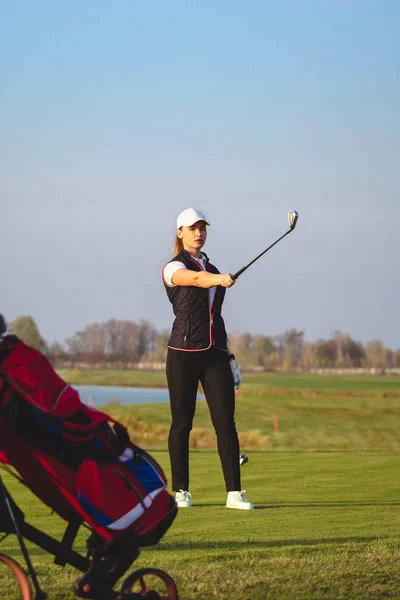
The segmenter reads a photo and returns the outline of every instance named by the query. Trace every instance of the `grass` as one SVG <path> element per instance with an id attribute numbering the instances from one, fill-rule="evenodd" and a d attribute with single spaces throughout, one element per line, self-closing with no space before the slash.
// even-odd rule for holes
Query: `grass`
<path id="1" fill-rule="evenodd" d="M 236 421 L 242 448 L 247 449 L 327 451 L 372 450 L 391 450 L 400 451 L 400 429 L 399 408 L 400 400 L 395 398 L 371 398 L 322 396 L 309 398 L 302 396 L 271 395 L 267 397 L 250 394 L 237 398 Z M 166 447 L 170 418 L 169 405 L 165 403 L 128 406 L 111 405 L 105 409 L 114 417 L 124 423 L 133 435 L 148 447 L 155 448 Z M 192 446 L 203 448 L 215 448 L 215 439 L 206 401 L 199 401 L 197 407 L 191 439 Z M 278 433 L 274 429 L 275 414 L 278 419 Z"/>
<path id="2" fill-rule="evenodd" d="M 144 549 L 134 567 L 155 566 L 166 570 L 175 578 L 182 600 L 227 600 L 233 597 L 243 600 L 400 599 L 400 380 L 394 377 L 340 377 L 309 375 L 245 374 L 244 384 L 237 396 L 236 420 L 242 443 L 250 460 L 242 469 L 244 487 L 257 510 L 246 513 L 226 509 L 220 464 L 215 450 L 192 450 L 190 457 L 193 509 L 180 510 L 176 520 L 158 546 Z M 168 403 L 127 406 L 115 404 L 107 407 L 112 416 L 126 423 L 134 440 L 151 449 L 169 477 L 169 460 L 165 447 L 170 419 Z M 32 548 L 32 558 L 42 585 L 51 599 L 72 600 L 70 585 L 77 573 L 70 567 L 61 568 L 54 565 L 51 557 L 39 548 Z M 30 523 L 61 539 L 64 523 L 16 482 L 5 477 L 10 490 Z M 72 383 L 99 384 L 103 376 L 112 385 L 165 385 L 164 373 L 125 372 L 73 373 L 65 379 Z M 193 445 L 216 446 L 206 402 L 199 401 L 192 435 Z M 15 538 L 10 536 L 3 541 L 0 549 L 23 561 Z M 12 599 L 6 573 L 0 574 L 0 598 Z M 81 531 L 75 548 L 84 553 L 86 533 Z M 274 433 L 274 415 L 278 415 L 279 431 Z"/>
<path id="3" fill-rule="evenodd" d="M 249 452 L 249 462 L 243 469 L 243 483 L 257 508 L 247 513 L 225 509 L 225 496 L 217 453 L 193 451 L 191 457 L 193 508 L 180 510 L 174 523 L 158 546 L 144 549 L 134 567 L 155 566 L 166 570 L 175 578 L 182 600 L 230 599 L 236 597 L 242 600 L 343 598 L 367 600 L 400 597 L 400 533 L 399 529 L 400 485 L 399 473 L 400 457 L 397 453 L 279 453 Z M 77 573 L 70 567 L 61 568 L 52 564 L 51 557 L 39 548 L 33 548 L 32 558 L 42 586 L 49 594 L 49 599 L 73 599 L 69 585 Z M 63 523 L 16 482 L 6 479 L 9 489 L 22 507 L 29 522 L 61 539 Z M 1 550 L 21 559 L 15 538 L 10 536 L 2 543 Z M 153 454 L 169 474 L 167 452 L 157 452 Z M 5 577 L 0 581 L 0 596 L 10 598 Z M 85 535 L 83 531 L 78 540 L 77 549 L 84 552 Z"/>
<path id="4" fill-rule="evenodd" d="M 389 450 L 400 451 L 400 379 L 395 377 L 328 377 L 308 374 L 297 376 L 264 373 L 260 374 L 245 374 L 245 383 L 237 395 L 236 420 L 242 448 L 246 449 L 320 451 L 346 451 Z M 114 417 L 124 423 L 140 444 L 153 449 L 166 448 L 170 419 L 170 412 L 168 403 L 125 406 L 114 404 L 105 408 Z M 198 404 L 191 439 L 192 448 L 215 449 L 215 438 L 206 402 L 202 399 Z M 149 379 L 145 379 L 145 373 L 140 373 L 147 383 L 154 385 L 154 373 L 148 373 Z M 278 433 L 274 427 L 274 419 L 278 419 Z M 87 377 L 91 381 L 92 373 L 88 373 Z"/>
<path id="5" fill-rule="evenodd" d="M 57 371 L 63 379 L 74 385 L 91 385 L 114 386 L 153 387 L 167 387 L 165 371 L 122 370 L 114 369 L 101 370 L 75 369 L 61 369 Z"/>
<path id="6" fill-rule="evenodd" d="M 337 392 L 343 391 L 348 392 L 355 391 L 359 394 L 364 392 L 384 394 L 393 392 L 400 395 L 400 378 L 392 376 L 344 376 L 320 375 L 307 373 L 303 374 L 271 373 L 243 373 L 244 384 L 243 390 L 289 390 L 293 391 L 308 390 L 321 390 Z M 57 372 L 64 379 L 74 385 L 136 386 L 141 387 L 167 387 L 165 371 L 124 370 L 114 369 L 62 369 Z"/>

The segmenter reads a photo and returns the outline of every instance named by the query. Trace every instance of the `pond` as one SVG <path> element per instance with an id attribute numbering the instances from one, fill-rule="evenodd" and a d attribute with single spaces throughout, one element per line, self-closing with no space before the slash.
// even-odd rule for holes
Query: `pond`
<path id="1" fill-rule="evenodd" d="M 82 402 L 96 406 L 103 406 L 113 402 L 121 404 L 138 404 L 162 402 L 169 402 L 169 396 L 168 389 L 164 388 L 141 388 L 133 387 L 101 386 L 73 385 L 72 387 L 79 392 Z"/>

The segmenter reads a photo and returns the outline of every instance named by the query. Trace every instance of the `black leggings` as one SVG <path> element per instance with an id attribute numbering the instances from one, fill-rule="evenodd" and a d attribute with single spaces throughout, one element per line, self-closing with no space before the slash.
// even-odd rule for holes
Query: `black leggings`
<path id="1" fill-rule="evenodd" d="M 233 380 L 227 352 L 213 347 L 208 350 L 197 352 L 188 352 L 168 349 L 166 369 L 170 399 L 172 421 L 168 442 L 172 474 L 172 489 L 176 490 L 189 490 L 189 437 L 195 412 L 198 383 L 201 381 L 217 437 L 217 444 L 227 491 L 241 490 L 239 456 L 239 443 L 234 419 L 235 397 Z"/>

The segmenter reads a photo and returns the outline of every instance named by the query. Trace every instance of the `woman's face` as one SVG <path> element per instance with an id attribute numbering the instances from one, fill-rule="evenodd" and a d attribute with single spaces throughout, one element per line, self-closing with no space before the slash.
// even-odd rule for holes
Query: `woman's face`
<path id="1" fill-rule="evenodd" d="M 186 250 L 193 254 L 199 252 L 204 245 L 206 241 L 207 235 L 207 227 L 204 221 L 200 220 L 191 226 L 187 227 L 183 225 L 179 231 L 178 229 L 178 237 L 182 240 L 185 251 Z"/>

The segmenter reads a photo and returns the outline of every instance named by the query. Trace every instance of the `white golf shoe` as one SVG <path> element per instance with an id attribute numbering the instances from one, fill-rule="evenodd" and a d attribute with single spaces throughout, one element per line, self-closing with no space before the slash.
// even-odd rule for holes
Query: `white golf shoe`
<path id="1" fill-rule="evenodd" d="M 192 499 L 191 495 L 188 491 L 182 490 L 180 490 L 176 492 L 175 498 L 178 508 L 189 507 L 193 506 L 192 505 Z"/>
<path id="2" fill-rule="evenodd" d="M 250 510 L 254 509 L 254 504 L 249 501 L 246 497 L 246 491 L 245 490 L 241 491 L 230 491 L 227 496 L 226 507 L 229 508 L 244 510 Z"/>

